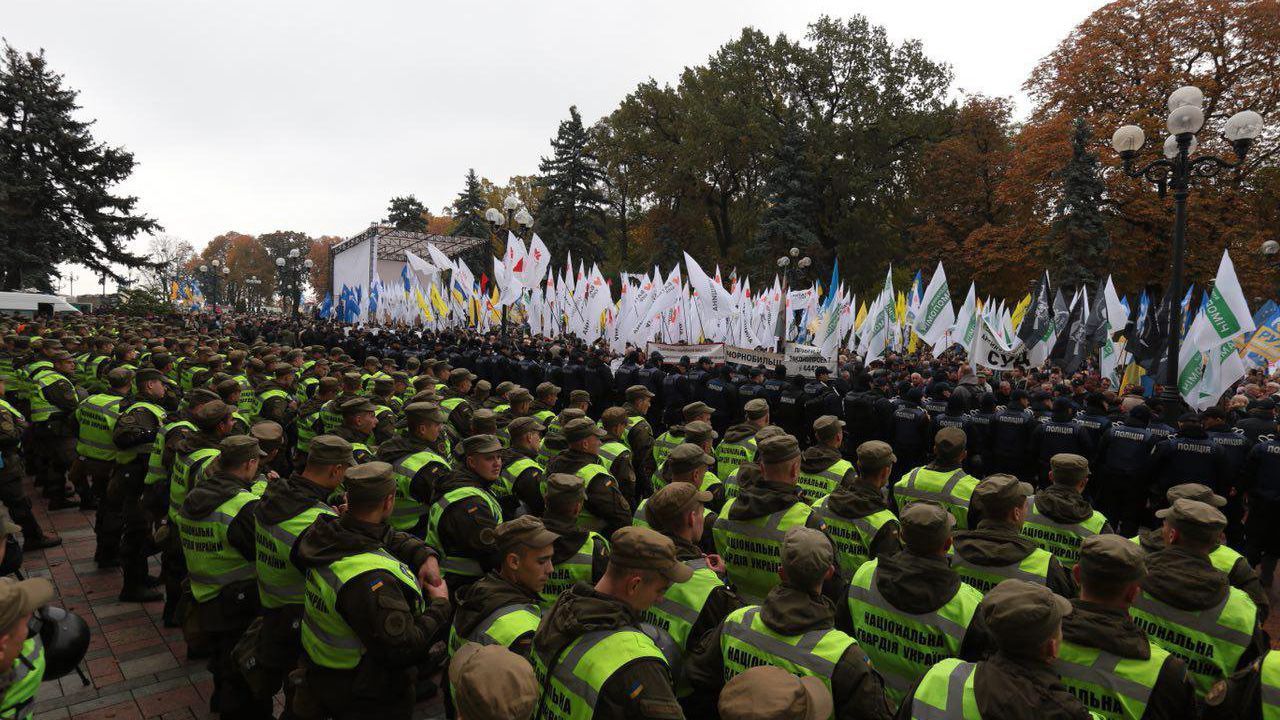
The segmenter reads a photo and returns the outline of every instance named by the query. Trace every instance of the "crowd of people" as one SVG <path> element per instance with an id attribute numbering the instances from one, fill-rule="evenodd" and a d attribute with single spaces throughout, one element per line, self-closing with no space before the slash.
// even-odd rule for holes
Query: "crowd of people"
<path id="1" fill-rule="evenodd" d="M 1093 370 L 1022 369 L 990 375 L 950 353 L 847 357 L 811 376 L 632 351 L 621 357 L 574 339 L 282 321 L 233 316 L 99 317 L 0 321 L 0 497 L 29 551 L 61 542 L 33 514 L 23 482 L 30 476 L 50 507 L 95 511 L 96 564 L 121 569 L 123 602 L 164 602 L 164 624 L 182 628 L 190 654 L 208 658 L 215 685 L 210 708 L 225 718 L 269 718 L 280 693 L 286 718 L 409 718 L 418 701 L 441 693 L 450 718 L 708 718 L 773 720 L 835 718 L 1267 718 L 1280 716 L 1280 660 L 1263 629 L 1280 541 L 1280 467 L 1275 378 L 1255 369 L 1217 406 L 1195 414 L 1110 384 Z M 0 637 L 9 682 L 0 712 L 39 710 L 17 631 Z M 0 584 L 0 626 L 15 628 L 52 599 L 49 587 Z"/>

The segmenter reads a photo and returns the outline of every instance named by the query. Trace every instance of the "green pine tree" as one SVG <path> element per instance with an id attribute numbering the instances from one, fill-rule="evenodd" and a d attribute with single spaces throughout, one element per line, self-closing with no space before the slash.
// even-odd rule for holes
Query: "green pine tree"
<path id="1" fill-rule="evenodd" d="M 426 233 L 428 226 L 429 212 L 427 207 L 413 195 L 393 197 L 389 204 L 386 222 L 398 229 Z"/>
<path id="2" fill-rule="evenodd" d="M 775 258 L 792 247 L 798 247 L 807 252 L 807 248 L 818 246 L 819 241 L 814 224 L 817 217 L 817 204 L 810 193 L 817 185 L 804 155 L 805 138 L 798 124 L 788 123 L 775 156 L 775 164 L 766 179 L 766 197 L 767 205 L 747 256 L 747 263 L 761 270 L 767 270 Z"/>
<path id="3" fill-rule="evenodd" d="M 1107 254 L 1110 244 L 1105 215 L 1102 209 L 1106 188 L 1101 176 L 1099 157 L 1090 148 L 1094 141 L 1091 130 L 1082 118 L 1076 118 L 1074 125 L 1071 160 L 1057 173 L 1062 189 L 1054 208 L 1048 237 L 1055 273 L 1063 285 L 1070 287 L 1093 285 L 1105 274 Z"/>
<path id="4" fill-rule="evenodd" d="M 588 264 L 601 258 L 600 240 L 604 232 L 604 210 L 606 199 L 601 189 L 603 177 L 599 164 L 589 145 L 589 136 L 576 106 L 570 106 L 570 118 L 561 122 L 556 135 L 551 142 L 552 156 L 541 159 L 538 184 L 544 194 L 539 202 L 536 230 L 547 245 L 553 257 L 562 257 L 569 251 Z"/>
<path id="5" fill-rule="evenodd" d="M 43 53 L 22 53 L 5 43 L 0 68 L 0 288 L 10 290 L 31 287 L 50 292 L 57 263 L 70 262 L 120 281 L 114 266 L 141 268 L 151 266 L 146 259 L 125 250 L 125 243 L 139 234 L 161 230 L 157 222 L 135 211 L 136 197 L 111 194 L 112 187 L 130 177 L 135 164 L 132 153 L 97 142 L 89 131 L 92 123 L 75 119 L 78 92 L 63 86 L 63 77 L 50 69 Z"/>
<path id="6" fill-rule="evenodd" d="M 462 236 L 480 238 L 489 238 L 491 229 L 483 216 L 488 206 L 483 194 L 480 180 L 473 169 L 469 169 L 464 182 L 464 188 L 455 201 L 453 207 L 453 216 L 456 223 L 449 234 L 456 236 Z"/>

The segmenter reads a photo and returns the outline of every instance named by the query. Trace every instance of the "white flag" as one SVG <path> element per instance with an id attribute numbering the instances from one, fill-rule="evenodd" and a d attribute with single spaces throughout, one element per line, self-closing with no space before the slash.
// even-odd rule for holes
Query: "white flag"
<path id="1" fill-rule="evenodd" d="M 1207 320 L 1197 328 L 1193 326 L 1187 337 L 1201 351 L 1216 350 L 1222 343 L 1254 330 L 1255 326 L 1244 295 L 1228 253 L 1224 250 L 1213 289 L 1202 312 Z"/>
<path id="2" fill-rule="evenodd" d="M 916 312 L 914 327 L 917 334 L 931 347 L 936 346 L 947 329 L 955 323 L 956 318 L 951 302 L 947 281 L 942 263 L 939 261 L 937 268 L 924 292 L 922 301 Z"/>

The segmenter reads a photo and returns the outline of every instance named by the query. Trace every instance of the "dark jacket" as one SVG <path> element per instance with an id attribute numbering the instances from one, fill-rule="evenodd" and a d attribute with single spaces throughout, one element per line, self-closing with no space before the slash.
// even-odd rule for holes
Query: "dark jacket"
<path id="1" fill-rule="evenodd" d="M 1245 592 L 1259 609 L 1259 618 L 1265 618 L 1269 616 L 1269 599 L 1256 570 L 1252 567 L 1244 556 L 1240 556 L 1227 574 L 1230 585 Z M 1144 551 L 1152 553 L 1165 549 L 1165 544 L 1159 528 L 1140 533 L 1139 542 Z"/>
<path id="2" fill-rule="evenodd" d="M 638 628 L 640 616 L 621 600 L 598 592 L 586 583 L 579 583 L 562 595 L 544 615 L 534 639 L 533 650 L 545 667 L 554 668 L 568 645 L 588 632 Z M 634 660 L 622 666 L 603 684 L 595 706 L 594 717 L 600 720 L 678 720 L 685 717 L 674 695 L 672 679 L 665 663 L 649 657 Z"/>
<path id="3" fill-rule="evenodd" d="M 1036 494 L 1034 502 L 1037 511 L 1054 522 L 1065 524 L 1076 524 L 1082 522 L 1092 516 L 1093 509 L 1089 502 L 1072 487 L 1061 485 L 1050 485 Z M 1113 533 L 1112 527 L 1108 521 L 1102 527 L 1100 534 Z"/>
<path id="4" fill-rule="evenodd" d="M 487 571 L 496 568 L 495 547 L 492 534 L 502 517 L 495 517 L 487 503 L 479 497 L 467 496 L 451 504 L 441 514 L 437 528 L 441 554 L 447 557 L 462 557 L 474 559 Z M 487 493 L 492 493 L 490 484 L 470 470 L 466 465 L 462 465 L 443 479 L 436 489 L 437 500 L 452 490 L 465 487 L 475 487 Z M 468 583 L 455 576 L 450 586 L 451 597 L 455 597 L 458 590 Z"/>
<path id="5" fill-rule="evenodd" d="M 617 529 L 631 525 L 632 521 L 631 507 L 615 479 L 602 474 L 597 476 L 587 485 L 584 509 L 604 522 L 605 528 L 602 534 L 609 538 Z M 560 453 L 551 461 L 547 470 L 547 474 L 562 473 L 574 475 L 584 466 L 590 464 L 602 464 L 600 457 L 572 449 L 567 449 Z"/>
<path id="6" fill-rule="evenodd" d="M 513 482 L 513 498 L 501 498 L 504 517 L 515 517 L 515 512 L 520 504 L 530 513 L 539 516 L 543 515 L 545 504 L 541 487 L 545 474 L 541 468 L 535 465 L 524 470 Z M 536 459 L 538 450 L 527 451 L 515 446 L 503 449 L 501 454 L 504 470 L 519 459 Z"/>
<path id="7" fill-rule="evenodd" d="M 845 518 L 852 519 L 862 518 L 880 511 L 890 509 L 887 501 L 881 492 L 873 488 L 855 481 L 839 488 L 830 495 L 826 505 L 829 510 Z M 868 549 L 872 557 L 878 558 L 897 553 L 901 548 L 900 525 L 896 520 L 884 523 L 868 545 Z"/>
<path id="8" fill-rule="evenodd" d="M 1063 618 L 1062 627 L 1064 639 L 1076 645 L 1099 649 L 1124 658 L 1147 661 L 1151 656 L 1149 638 L 1131 619 L 1126 610 L 1114 609 L 1077 599 L 1072 601 L 1073 612 Z M 1188 709 L 1195 706 L 1195 690 L 1187 675 L 1184 662 L 1171 654 L 1162 665 L 1141 720 L 1170 720 L 1187 717 Z"/>
<path id="9" fill-rule="evenodd" d="M 1050 665 L 1039 661 L 1017 659 L 998 652 L 986 661 L 978 663 L 974 676 L 974 692 L 979 714 L 984 718 L 998 718 L 1002 720 L 1089 720 L 1089 713 L 1062 684 L 1059 677 Z M 916 688 L 912 687 L 896 714 L 897 720 L 910 720 Z"/>
<path id="10" fill-rule="evenodd" d="M 866 655 L 856 643 L 847 649 L 836 664 L 831 680 L 832 693 L 835 705 L 835 719 L 842 720 L 892 717 L 892 709 L 884 694 L 882 679 L 870 666 Z M 833 629 L 835 625 L 835 607 L 829 598 L 782 585 L 772 589 L 761 607 L 760 618 L 769 629 L 786 636 L 795 636 L 816 630 Z M 726 683 L 720 642 L 723 624 L 707 634 L 685 661 L 685 674 L 699 699 L 690 701 L 691 717 L 718 717 L 714 709 L 714 699 Z"/>
<path id="11" fill-rule="evenodd" d="M 458 603 L 452 627 L 462 639 L 470 636 L 481 623 L 499 609 L 514 605 L 537 605 L 539 601 L 538 595 L 505 579 L 495 571 L 485 575 L 458 594 Z M 514 639 L 509 649 L 526 658 L 530 656 L 534 632 L 530 631 Z"/>
<path id="12" fill-rule="evenodd" d="M 968 563 L 981 566 L 1007 566 L 1019 563 L 1039 547 L 1033 540 L 1021 534 L 1020 527 L 1002 521 L 986 519 L 979 522 L 977 529 L 956 532 L 953 538 L 954 551 Z M 1049 560 L 1047 575 L 1047 587 L 1062 597 L 1071 598 L 1078 594 L 1075 582 L 1055 556 Z"/>

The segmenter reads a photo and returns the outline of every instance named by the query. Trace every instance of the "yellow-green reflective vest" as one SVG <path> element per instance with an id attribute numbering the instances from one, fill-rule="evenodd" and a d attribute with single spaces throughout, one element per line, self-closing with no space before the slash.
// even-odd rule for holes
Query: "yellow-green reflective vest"
<path id="1" fill-rule="evenodd" d="M 34 403 L 37 387 L 37 382 L 42 374 L 54 372 L 52 362 L 45 360 L 35 360 L 24 366 L 18 373 L 24 380 L 20 397 Z"/>
<path id="2" fill-rule="evenodd" d="M 725 491 L 725 496 L 726 500 L 730 500 L 739 496 L 741 491 L 741 487 L 738 480 L 740 470 L 736 469 L 729 475 L 724 477 L 723 483 Z"/>
<path id="3" fill-rule="evenodd" d="M 899 509 L 904 507 L 912 500 L 929 500 L 937 503 L 949 511 L 957 521 L 957 526 L 963 528 L 968 527 L 967 516 L 971 495 L 980 480 L 969 475 L 962 469 L 951 471 L 942 471 L 930 470 L 926 467 L 917 467 L 895 484 L 893 490 Z"/>
<path id="4" fill-rule="evenodd" d="M 148 402 L 138 401 L 129 406 L 125 412 L 131 412 L 137 408 L 141 408 L 151 413 L 155 419 L 158 427 L 163 428 L 166 415 L 165 409 L 157 405 Z M 135 461 L 143 451 L 144 445 L 131 448 L 118 448 L 115 458 L 117 464 L 127 465 Z"/>
<path id="5" fill-rule="evenodd" d="M 101 392 L 107 389 L 107 385 L 101 371 L 102 364 L 109 361 L 108 355 L 101 355 L 89 361 L 86 376 L 86 383 L 85 388 L 93 392 Z"/>
<path id="6" fill-rule="evenodd" d="M 1209 559 L 1214 568 L 1223 573 L 1229 575 L 1235 567 L 1239 560 L 1243 558 L 1242 554 L 1228 546 L 1220 544 L 1214 550 L 1209 553 Z M 1131 542 L 1141 545 L 1141 538 L 1137 536 L 1129 538 Z"/>
<path id="7" fill-rule="evenodd" d="M 1037 545 L 1054 555 L 1069 572 L 1078 561 L 1080 546 L 1085 538 L 1101 533 L 1106 521 L 1105 516 L 1095 510 L 1089 518 L 1079 524 L 1065 524 L 1057 522 L 1040 513 L 1033 498 L 1028 508 L 1022 531 L 1023 535 L 1035 541 Z"/>
<path id="8" fill-rule="evenodd" d="M 45 393 L 48 388 L 60 382 L 71 382 L 64 375 L 52 370 L 47 370 L 35 378 L 35 387 L 30 398 L 32 418 L 33 422 L 45 422 L 49 420 L 56 414 L 64 412 L 46 399 Z"/>
<path id="9" fill-rule="evenodd" d="M 688 652 L 689 637 L 702 609 L 712 592 L 724 585 L 722 579 L 708 567 L 705 558 L 684 561 L 684 564 L 694 571 L 689 581 L 675 584 L 653 605 L 643 615 L 643 620 L 669 636 L 682 654 Z"/>
<path id="10" fill-rule="evenodd" d="M 421 531 L 431 508 L 431 504 L 424 504 L 412 496 L 410 487 L 416 473 L 429 464 L 434 463 L 441 465 L 447 473 L 450 464 L 432 450 L 425 449 L 405 456 L 393 465 L 393 473 L 396 484 L 396 497 L 390 523 L 395 529 L 406 532 Z"/>
<path id="11" fill-rule="evenodd" d="M 601 465 L 595 463 L 584 465 L 575 474 L 583 479 L 585 488 L 589 489 L 592 482 L 597 476 L 603 475 L 609 478 L 609 482 L 615 482 L 609 474 L 606 468 Z M 597 532 L 605 528 L 604 521 L 598 518 L 588 511 L 585 504 L 577 517 L 577 526 L 585 530 Z"/>
<path id="12" fill-rule="evenodd" d="M 951 566 L 964 581 L 984 594 L 1006 579 L 1016 579 L 1045 586 L 1048 586 L 1048 568 L 1053 555 L 1041 548 L 1036 548 L 1019 562 L 1007 565 L 981 565 L 973 563 L 956 552 L 954 546 L 950 551 Z"/>
<path id="13" fill-rule="evenodd" d="M 1229 586 L 1227 596 L 1215 607 L 1199 611 L 1183 610 L 1167 605 L 1143 591 L 1131 607 L 1130 614 L 1135 623 L 1144 630 L 1152 641 L 1186 662 L 1188 672 L 1200 696 L 1204 697 L 1215 682 L 1235 672 L 1240 659 L 1251 643 L 1257 621 L 1257 608 L 1244 591 Z"/>
<path id="14" fill-rule="evenodd" d="M 30 720 L 34 715 L 33 704 L 44 676 L 46 667 L 46 661 L 41 637 L 37 634 L 28 636 L 12 666 L 12 677 L 10 683 L 0 698 L 0 718 L 7 720 Z"/>
<path id="15" fill-rule="evenodd" d="M 0 379 L 3 379 L 6 384 L 8 389 L 16 392 L 18 389 L 15 379 L 16 378 L 13 359 L 12 355 L 4 352 L 0 352 Z"/>
<path id="16" fill-rule="evenodd" d="M 804 526 L 813 509 L 799 500 L 789 508 L 764 516 L 747 520 L 733 520 L 732 510 L 737 500 L 729 500 L 724 506 L 713 527 L 714 544 L 725 563 L 730 582 L 748 602 L 761 602 L 771 589 L 779 584 L 778 570 L 780 566 L 782 539 L 791 527 Z"/>
<path id="17" fill-rule="evenodd" d="M 451 658 L 466 642 L 473 642 L 483 645 L 496 645 L 508 648 L 519 638 L 527 633 L 532 633 L 536 631 L 541 618 L 541 609 L 535 604 L 516 604 L 499 608 L 489 615 L 465 638 L 459 635 L 456 623 L 451 627 L 448 642 L 448 652 Z"/>
<path id="18" fill-rule="evenodd" d="M 169 489 L 169 518 L 176 523 L 187 493 L 193 487 L 204 467 L 215 458 L 220 455 L 220 450 L 216 448 L 201 448 L 189 453 L 179 454 L 175 456 Z"/>
<path id="19" fill-rule="evenodd" d="M 720 647 L 726 681 L 756 666 L 777 666 L 797 676 L 819 678 L 830 691 L 836 665 L 849 647 L 857 644 L 854 638 L 835 628 L 815 630 L 798 635 L 784 635 L 769 628 L 760 617 L 761 606 L 753 605 L 741 608 L 728 615 L 722 625 Z"/>
<path id="20" fill-rule="evenodd" d="M 268 389 L 256 397 L 250 418 L 255 419 L 260 417 L 263 407 L 268 400 L 275 398 L 283 398 L 286 400 L 290 400 L 288 393 L 282 389 L 273 387 Z"/>
<path id="21" fill-rule="evenodd" d="M 544 610 L 550 607 L 560 595 L 578 582 L 592 582 L 593 559 L 596 547 L 609 548 L 608 542 L 603 536 L 595 532 L 588 532 L 585 540 L 580 548 L 571 556 L 564 561 L 553 566 L 553 570 L 539 595 L 540 599 L 539 605 Z"/>
<path id="22" fill-rule="evenodd" d="M 324 403 L 321 407 L 319 412 L 321 425 L 321 434 L 332 434 L 333 431 L 342 424 L 342 416 L 338 409 L 337 397 Z"/>
<path id="23" fill-rule="evenodd" d="M 317 436 L 320 423 L 320 416 L 321 410 L 319 408 L 303 416 L 299 417 L 296 423 L 297 431 L 297 451 L 300 453 L 309 453 L 311 442 Z"/>
<path id="24" fill-rule="evenodd" d="M 633 517 L 632 524 L 638 527 L 650 528 L 651 526 L 647 519 L 646 511 L 648 498 L 644 498 L 637 505 Z M 704 506 L 703 509 L 703 518 L 705 519 L 714 514 L 712 511 Z"/>
<path id="25" fill-rule="evenodd" d="M 661 467 L 673 449 L 684 442 L 684 435 L 676 436 L 669 430 L 654 439 L 651 453 L 655 463 L 655 467 Z"/>
<path id="26" fill-rule="evenodd" d="M 190 515 L 185 508 L 179 513 L 178 521 L 181 543 L 187 563 L 191 592 L 197 602 L 206 602 L 214 599 L 223 588 L 230 583 L 255 578 L 254 565 L 243 557 L 228 541 L 228 530 L 231 523 L 245 505 L 260 499 L 246 489 L 237 492 L 207 515 L 199 517 Z"/>
<path id="27" fill-rule="evenodd" d="M 299 405 L 305 402 L 311 397 L 314 392 L 313 388 L 319 385 L 319 379 L 315 377 L 303 377 L 297 384 L 295 391 L 295 398 Z"/>
<path id="28" fill-rule="evenodd" d="M 180 427 L 186 428 L 194 432 L 198 429 L 193 423 L 187 420 L 178 420 L 161 426 L 152 445 L 151 453 L 148 460 L 148 470 L 144 480 L 146 485 L 154 485 L 168 479 L 168 474 L 163 465 L 163 457 L 167 434 L 173 430 Z"/>
<path id="29" fill-rule="evenodd" d="M 494 495 L 500 500 L 515 497 L 515 482 L 520 476 L 531 468 L 544 469 L 534 458 L 522 457 L 509 464 L 504 464 L 498 482 L 493 485 Z"/>
<path id="30" fill-rule="evenodd" d="M 553 421 L 557 419 L 556 414 L 550 410 L 541 410 L 532 414 L 539 422 L 550 430 L 551 430 Z"/>
<path id="31" fill-rule="evenodd" d="M 304 601 L 304 591 L 305 579 L 302 573 L 290 560 L 291 551 L 301 533 L 312 525 L 320 515 L 337 515 L 333 509 L 323 503 L 318 503 L 277 524 L 264 524 L 259 518 L 255 527 L 255 566 L 260 598 L 263 606 L 267 608 L 278 608 L 288 605 L 301 605 Z"/>
<path id="32" fill-rule="evenodd" d="M 896 608 L 882 595 L 876 584 L 877 560 L 873 559 L 862 565 L 855 574 L 848 590 L 848 604 L 857 640 L 884 678 L 886 693 L 895 705 L 901 702 L 912 685 L 920 679 L 931 666 L 946 658 L 958 657 L 969 625 L 983 597 L 979 591 L 962 582 L 953 596 L 937 610 L 929 613 L 909 613 Z"/>
<path id="33" fill-rule="evenodd" d="M 870 545 L 882 527 L 888 523 L 898 523 L 896 516 L 887 508 L 863 517 L 849 518 L 834 511 L 828 504 L 829 496 L 821 499 L 813 505 L 814 512 L 826 523 L 828 533 L 837 548 L 837 563 L 848 577 L 871 558 Z"/>
<path id="34" fill-rule="evenodd" d="M 413 613 L 419 614 L 426 608 L 415 576 L 408 567 L 380 548 L 376 551 L 356 554 L 339 559 L 327 566 L 310 568 L 307 572 L 304 597 L 304 612 L 301 635 L 302 647 L 312 662 L 322 667 L 337 669 L 352 669 L 358 665 L 366 649 L 359 637 L 339 612 L 336 605 L 341 588 L 355 577 L 374 570 L 382 570 L 391 574 L 409 591 L 405 593 L 414 603 Z"/>
<path id="35" fill-rule="evenodd" d="M 589 632 L 569 644 L 564 650 L 548 676 L 548 670 L 540 654 L 535 650 L 533 659 L 535 674 L 543 691 L 537 715 L 541 720 L 593 720 L 599 694 L 610 677 L 623 667 L 641 658 L 651 658 L 661 661 L 666 667 L 667 661 L 653 640 L 638 629 L 626 629 Z"/>
<path id="36" fill-rule="evenodd" d="M 479 559 L 455 555 L 448 555 L 439 533 L 439 523 L 444 513 L 450 505 L 468 497 L 478 497 L 488 508 L 496 524 L 503 521 L 499 504 L 492 494 L 482 489 L 470 486 L 454 488 L 443 495 L 430 506 L 427 525 L 426 542 L 438 551 L 440 568 L 447 581 L 452 582 L 451 578 L 475 578 L 484 575 Z"/>
<path id="37" fill-rule="evenodd" d="M 1061 645 L 1054 667 L 1065 687 L 1094 715 L 1109 720 L 1140 720 L 1143 716 L 1161 669 L 1170 653 L 1154 643 L 1150 644 L 1150 657 L 1146 660 L 1125 658 L 1095 648 L 1078 645 L 1065 641 Z"/>
<path id="38" fill-rule="evenodd" d="M 849 461 L 841 459 L 819 473 L 811 473 L 801 472 L 798 477 L 797 484 L 811 504 L 830 495 L 839 485 L 844 476 L 853 466 Z"/>
<path id="39" fill-rule="evenodd" d="M 110 461 L 115 459 L 117 451 L 113 441 L 113 432 L 119 417 L 119 407 L 124 397 L 118 395 L 102 394 L 95 394 L 82 401 L 78 406 L 75 413 L 79 428 L 76 450 L 77 454 L 86 458 L 102 461 Z"/>
<path id="40" fill-rule="evenodd" d="M 600 447 L 598 453 L 601 463 L 605 469 L 611 472 L 612 468 L 613 462 L 625 452 L 629 452 L 629 448 L 623 443 L 615 440 L 603 443 Z"/>
<path id="41" fill-rule="evenodd" d="M 251 423 L 256 420 L 256 411 L 259 406 L 255 390 L 247 375 L 241 374 L 233 377 L 232 379 L 236 380 L 241 389 L 237 407 L 240 413 L 246 417 Z"/>
<path id="42" fill-rule="evenodd" d="M 914 720 L 981 720 L 974 689 L 974 675 L 977 665 L 949 657 L 930 668 L 915 690 L 910 717 Z"/>
<path id="43" fill-rule="evenodd" d="M 1262 720 L 1280 720 L 1280 654 L 1270 650 L 1262 659 L 1260 670 L 1260 683 Z"/>
<path id="44" fill-rule="evenodd" d="M 90 353 L 83 353 L 74 357 L 75 367 L 73 373 L 76 383 L 82 387 L 88 388 L 88 379 L 87 374 L 90 357 Z"/>
<path id="45" fill-rule="evenodd" d="M 720 477 L 727 477 L 741 466 L 755 461 L 757 450 L 757 442 L 754 436 L 735 442 L 723 441 L 715 449 L 714 455 L 717 461 L 716 474 Z"/>

